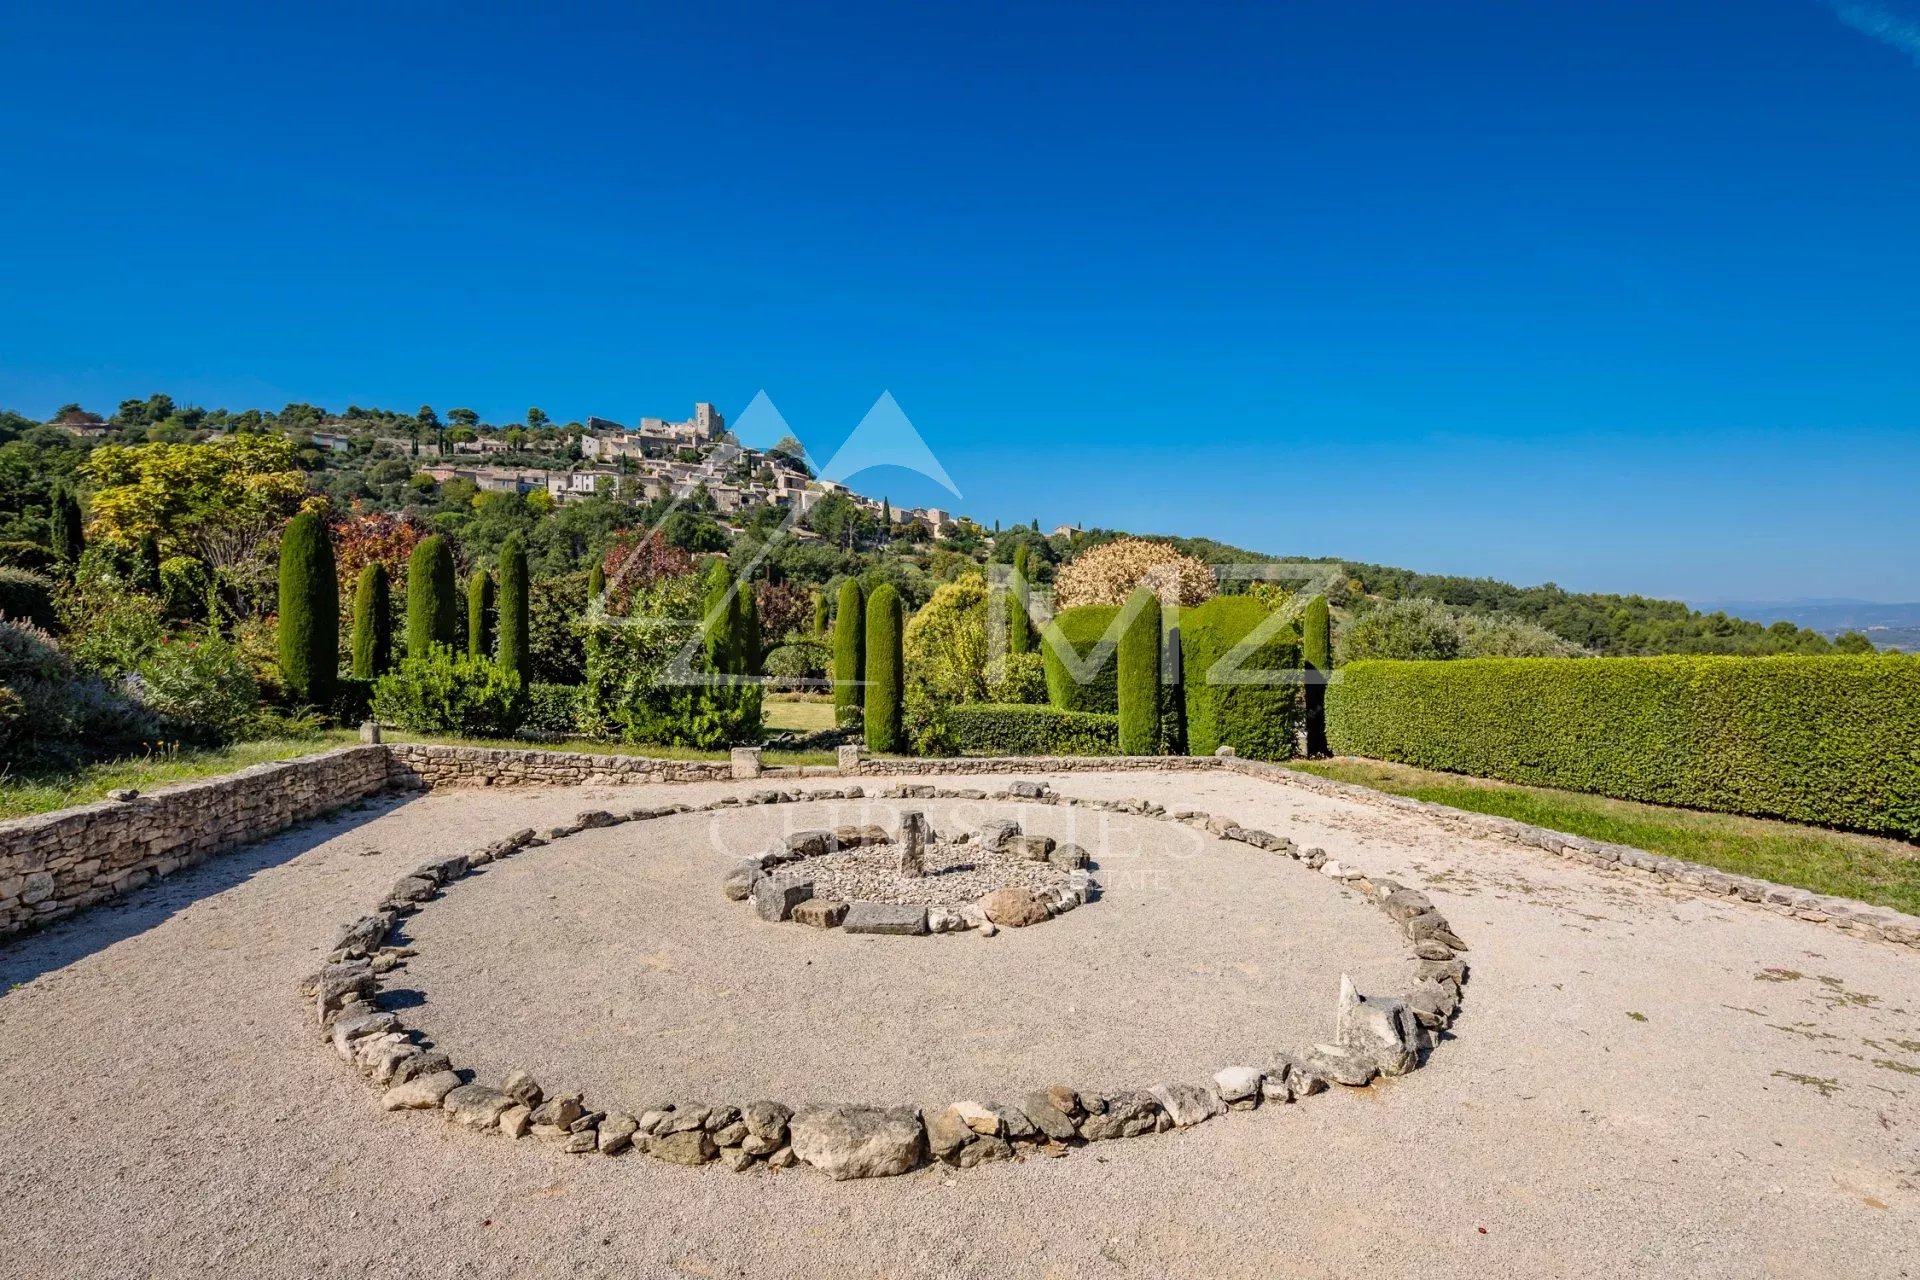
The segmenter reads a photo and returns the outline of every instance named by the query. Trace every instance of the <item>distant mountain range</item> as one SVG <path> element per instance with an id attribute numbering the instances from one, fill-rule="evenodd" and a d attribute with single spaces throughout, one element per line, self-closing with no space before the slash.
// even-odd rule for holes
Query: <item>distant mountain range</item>
<path id="1" fill-rule="evenodd" d="M 1784 601 L 1688 601 L 1690 607 L 1703 612 L 1719 612 L 1764 624 L 1784 620 L 1821 633 L 1831 638 L 1849 629 L 1861 632 L 1881 648 L 1891 647 L 1911 651 L 1920 649 L 1920 603 L 1884 603 L 1847 599 L 1810 598 Z"/>

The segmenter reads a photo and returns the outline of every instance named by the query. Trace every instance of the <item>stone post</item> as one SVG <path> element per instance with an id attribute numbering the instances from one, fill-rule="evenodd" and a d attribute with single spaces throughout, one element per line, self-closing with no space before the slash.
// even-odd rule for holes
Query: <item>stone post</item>
<path id="1" fill-rule="evenodd" d="M 925 815 L 920 811 L 904 811 L 901 816 L 901 848 L 899 862 L 899 874 L 905 878 L 922 878 L 925 873 L 924 862 L 927 825 Z"/>
<path id="2" fill-rule="evenodd" d="M 762 776 L 762 749 L 758 747 L 734 747 L 731 751 L 731 777 L 737 780 L 748 779 L 756 779 Z"/>
<path id="3" fill-rule="evenodd" d="M 377 744 L 381 742 L 381 733 L 379 723 L 375 720 L 369 719 L 361 722 L 359 734 L 361 743 L 372 744 Z"/>
<path id="4" fill-rule="evenodd" d="M 843 775 L 856 775 L 860 772 L 863 749 L 857 745 L 842 745 L 837 748 L 837 759 L 838 771 Z"/>

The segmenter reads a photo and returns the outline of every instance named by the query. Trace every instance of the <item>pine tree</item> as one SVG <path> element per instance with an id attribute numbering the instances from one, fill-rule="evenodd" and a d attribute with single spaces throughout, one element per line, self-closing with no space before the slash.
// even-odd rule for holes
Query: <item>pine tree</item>
<path id="1" fill-rule="evenodd" d="M 897 591 L 890 583 L 877 588 L 868 602 L 866 628 L 866 672 L 868 684 L 865 705 L 865 737 L 868 750 L 878 753 L 895 753 L 904 749 L 902 714 L 903 634 L 902 604 Z"/>
<path id="2" fill-rule="evenodd" d="M 375 561 L 364 568 L 357 582 L 354 603 L 354 622 L 352 638 L 351 673 L 357 679 L 368 680 L 383 674 L 391 667 L 392 626 L 389 576 L 383 564 Z"/>
<path id="3" fill-rule="evenodd" d="M 476 568 L 469 580 L 467 592 L 467 636 L 469 657 L 490 659 L 492 655 L 492 632 L 491 617 L 494 607 L 494 585 L 491 577 L 483 568 Z"/>
<path id="4" fill-rule="evenodd" d="M 498 663 L 502 668 L 517 673 L 524 687 L 532 682 L 530 623 L 530 589 L 528 565 L 523 538 L 517 532 L 507 538 L 500 552 L 498 595 Z"/>
<path id="5" fill-rule="evenodd" d="M 338 665 L 339 600 L 332 547 L 324 521 L 314 513 L 302 513 L 289 521 L 282 538 L 279 567 L 278 657 L 282 680 L 288 692 L 300 703 L 324 707 L 331 701 Z"/>
<path id="6" fill-rule="evenodd" d="M 458 609 L 454 562 L 446 538 L 433 534 L 417 544 L 409 560 L 407 588 L 407 657 L 426 657 L 435 643 L 452 647 L 457 643 Z"/>
<path id="7" fill-rule="evenodd" d="M 863 678 L 865 673 L 865 597 L 858 580 L 849 579 L 843 583 L 838 596 L 833 661 L 834 699 L 837 719 L 843 721 L 864 704 Z"/>

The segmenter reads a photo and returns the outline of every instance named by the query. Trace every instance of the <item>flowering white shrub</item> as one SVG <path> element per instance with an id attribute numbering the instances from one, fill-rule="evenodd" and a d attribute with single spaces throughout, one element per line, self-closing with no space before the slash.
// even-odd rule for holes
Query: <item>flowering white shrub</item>
<path id="1" fill-rule="evenodd" d="M 1204 602 L 1215 595 L 1215 579 L 1211 568 L 1205 562 L 1160 543 L 1137 538 L 1124 538 L 1086 551 L 1056 571 L 1054 582 L 1054 603 L 1056 610 L 1091 604 L 1122 605 L 1139 585 L 1149 586 L 1165 605 L 1193 606 Z"/>

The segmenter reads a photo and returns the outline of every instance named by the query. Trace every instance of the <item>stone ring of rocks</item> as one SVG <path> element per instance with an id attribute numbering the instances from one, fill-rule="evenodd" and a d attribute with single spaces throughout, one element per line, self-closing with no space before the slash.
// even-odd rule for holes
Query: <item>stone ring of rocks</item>
<path id="1" fill-rule="evenodd" d="M 996 817 L 974 831 L 943 839 L 920 810 L 904 811 L 897 834 L 873 823 L 795 832 L 758 857 L 740 862 L 722 880 L 722 891 L 730 900 L 749 901 L 760 918 L 858 934 L 918 936 L 976 930 L 990 937 L 1000 929 L 1038 925 L 1095 899 L 1088 852 L 1077 845 L 1023 832 L 1017 819 Z"/>
<path id="2" fill-rule="evenodd" d="M 1243 1109 L 1291 1104 L 1334 1087 L 1359 1090 L 1422 1065 L 1460 1009 L 1469 967 L 1461 956 L 1468 948 L 1425 895 L 1329 859 L 1322 850 L 1193 809 L 1170 811 L 1146 800 L 1095 800 L 1056 794 L 1045 783 L 1014 781 L 1004 792 L 945 790 L 927 784 L 901 784 L 876 794 L 876 799 L 1002 799 L 1110 811 L 1181 823 L 1342 883 L 1387 914 L 1418 963 L 1412 984 L 1396 996 L 1361 995 L 1344 975 L 1329 1040 L 1273 1054 L 1263 1061 L 1225 1064 L 1207 1079 L 1164 1081 L 1100 1093 L 1065 1083 L 1008 1081 L 1005 1091 L 991 1098 L 960 1099 L 941 1109 L 898 1105 L 791 1105 L 765 1098 L 738 1105 L 663 1103 L 632 1112 L 590 1102 L 579 1092 L 550 1095 L 530 1073 L 515 1070 L 497 1083 L 482 1083 L 456 1066 L 456 1056 L 408 1026 L 382 999 L 382 980 L 417 953 L 394 939 L 400 923 L 491 864 L 590 829 L 743 805 L 861 798 L 861 787 L 812 791 L 763 790 L 706 803 L 580 813 L 573 823 L 538 833 L 528 828 L 470 853 L 428 862 L 399 880 L 371 913 L 344 927 L 331 949 L 327 965 L 301 984 L 323 1038 L 377 1090 L 384 1110 L 437 1109 L 457 1125 L 510 1139 L 543 1139 L 564 1154 L 639 1153 L 686 1166 L 717 1161 L 738 1172 L 807 1164 L 835 1179 L 902 1175 L 933 1160 L 959 1168 L 1031 1155 L 1064 1156 L 1083 1145 L 1183 1129 Z M 951 928 L 994 928 L 991 916 L 969 926 L 966 915 L 925 901 L 943 892 L 921 883 L 937 879 L 955 850 L 998 842 L 1000 860 L 982 864 L 1001 874 L 1009 851 L 1045 888 L 1024 883 L 1050 913 L 1073 909 L 1089 881 L 1075 855 L 1039 854 L 1013 823 L 943 842 L 917 810 L 902 813 L 902 831 L 875 828 L 799 832 L 765 859 L 730 872 L 724 888 L 770 918 L 789 918 L 813 902 L 838 902 L 780 889 L 788 864 L 810 864 L 814 884 L 860 883 L 860 866 L 878 866 L 872 907 L 917 911 L 919 928 L 871 928 L 880 934 L 930 931 L 936 911 L 963 918 Z M 854 932 L 851 907 L 837 926 Z M 855 870 L 826 869 L 839 858 Z"/>

